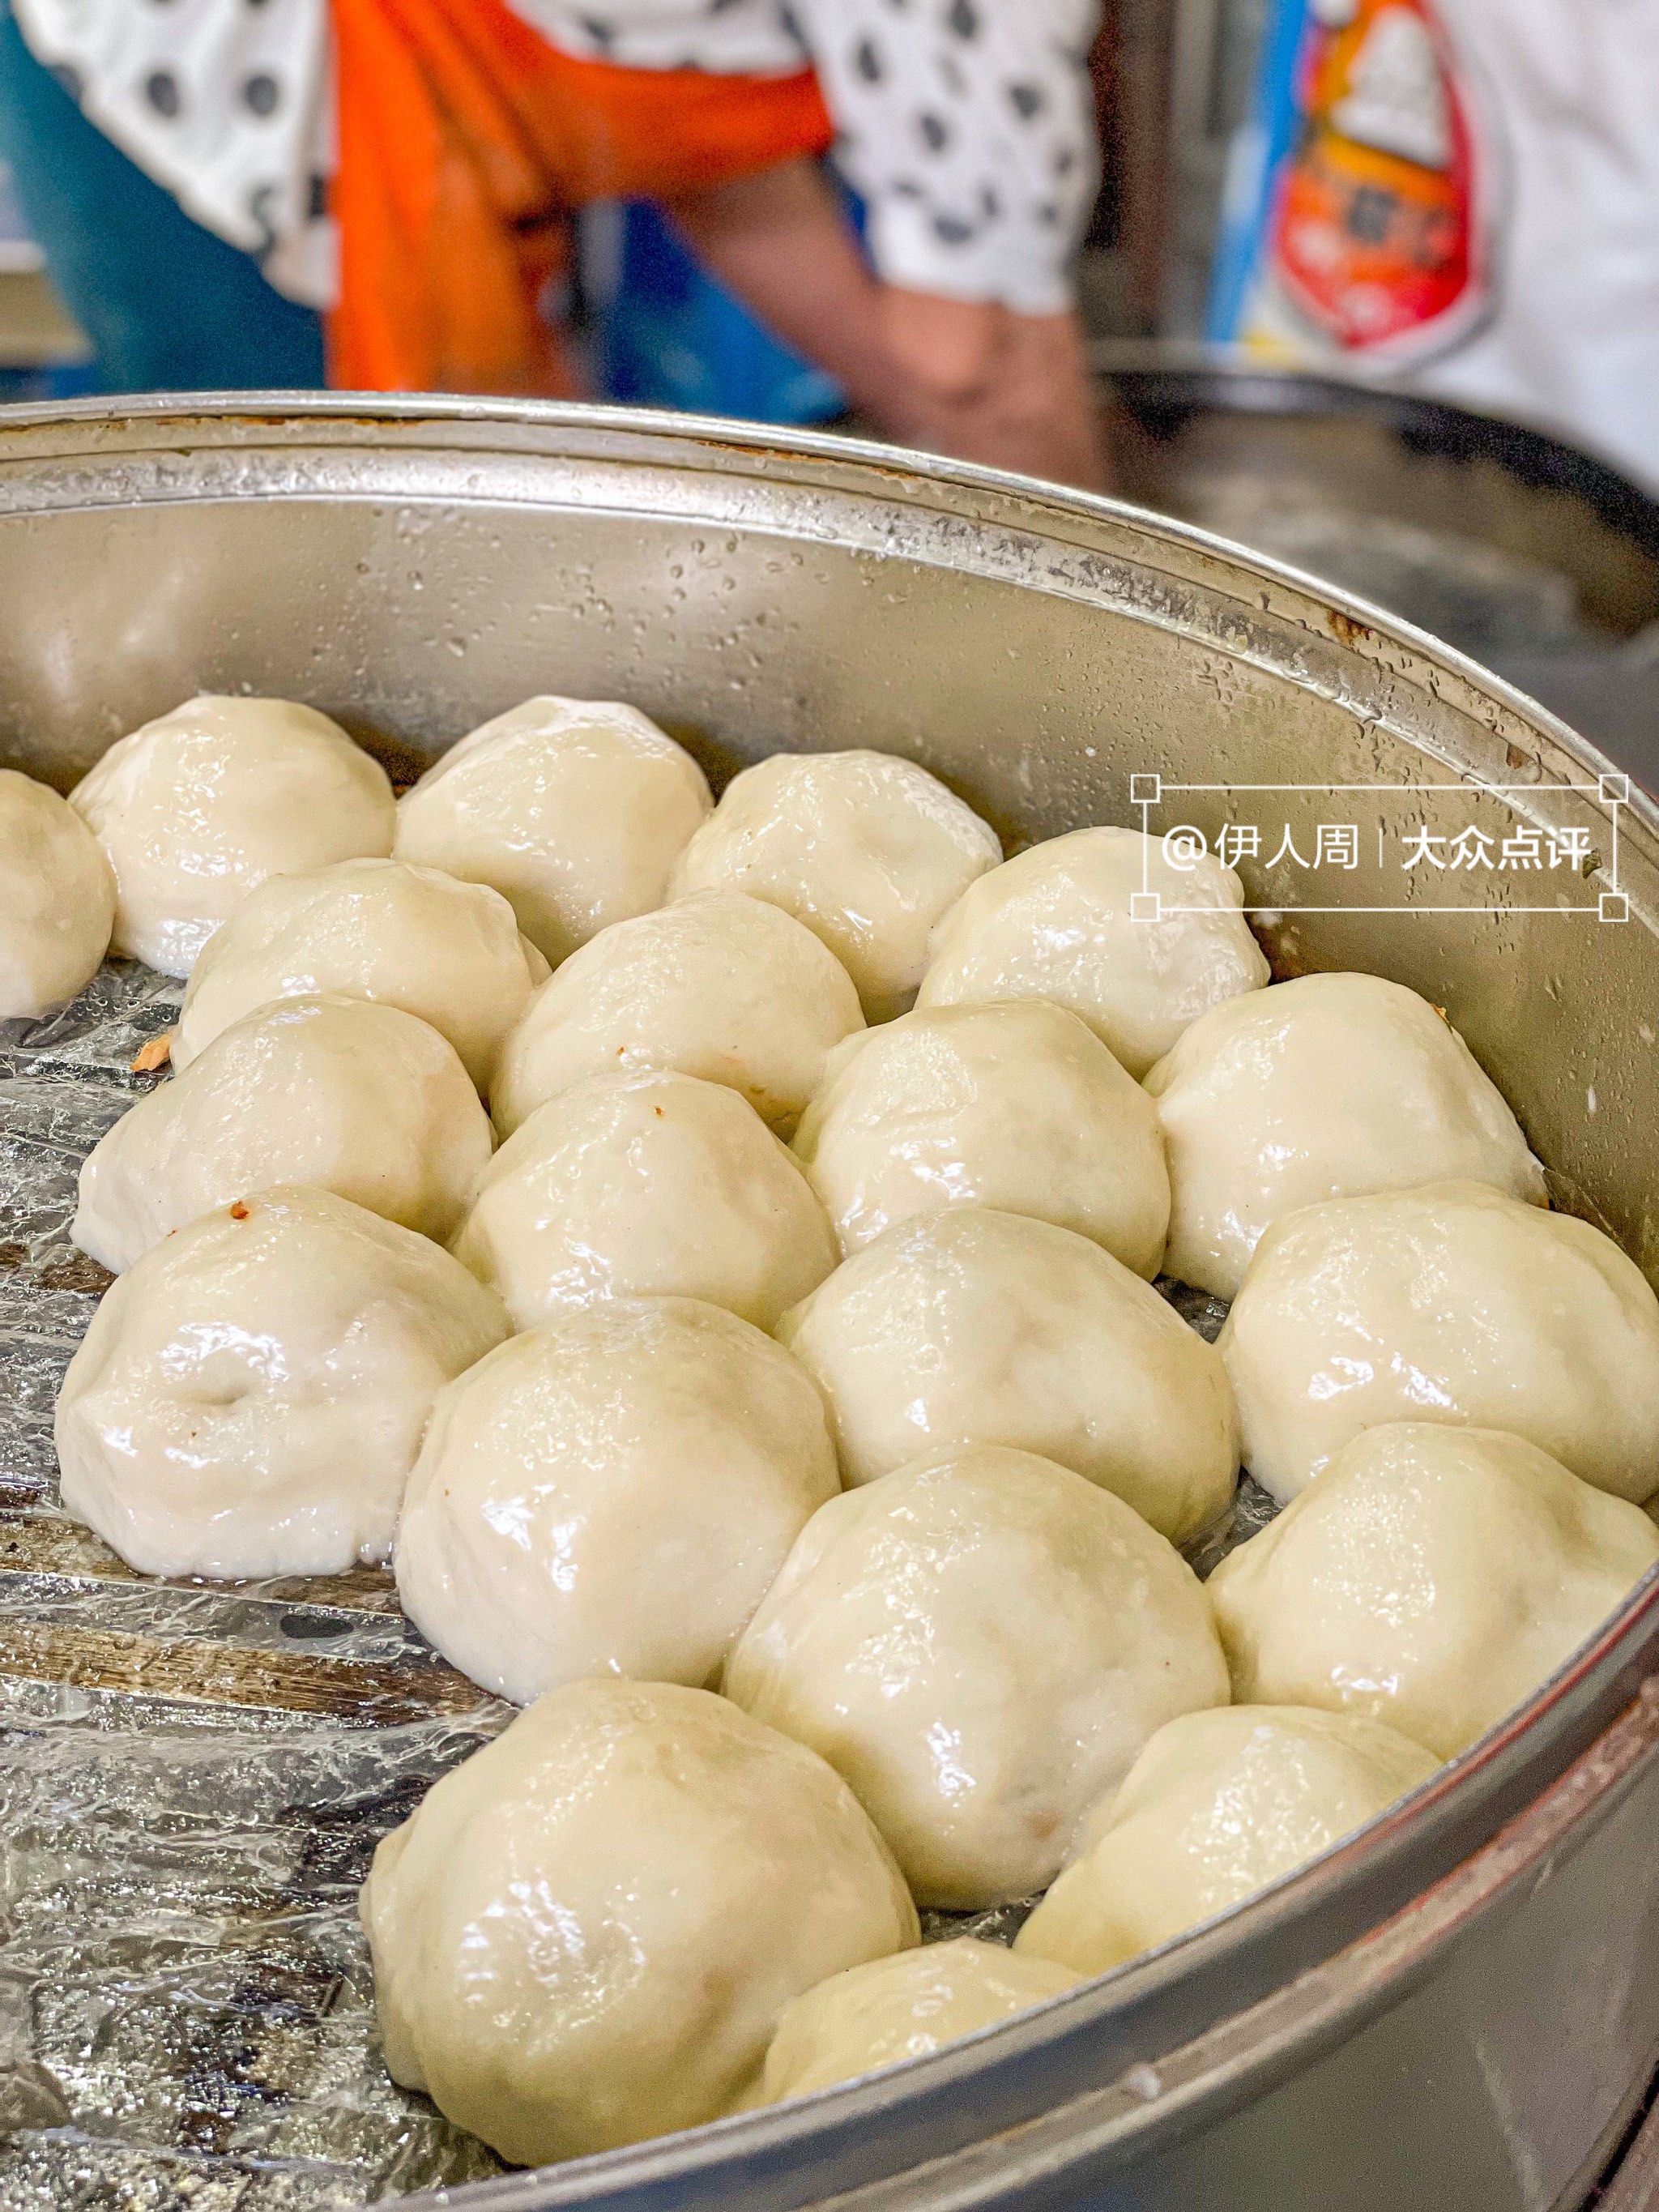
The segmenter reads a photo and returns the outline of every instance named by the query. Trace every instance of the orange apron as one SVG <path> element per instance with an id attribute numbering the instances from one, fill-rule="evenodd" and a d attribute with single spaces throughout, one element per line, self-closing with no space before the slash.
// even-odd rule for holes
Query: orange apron
<path id="1" fill-rule="evenodd" d="M 828 149 L 834 131 L 811 71 L 781 79 L 635 70 L 572 58 L 552 47 L 500 0 L 333 0 L 339 159 L 331 201 L 341 238 L 340 298 L 328 325 L 330 384 L 343 390 L 442 390 L 556 398 L 574 389 L 559 340 L 539 311 L 547 286 L 566 266 L 568 213 L 590 199 L 672 197 Z"/>

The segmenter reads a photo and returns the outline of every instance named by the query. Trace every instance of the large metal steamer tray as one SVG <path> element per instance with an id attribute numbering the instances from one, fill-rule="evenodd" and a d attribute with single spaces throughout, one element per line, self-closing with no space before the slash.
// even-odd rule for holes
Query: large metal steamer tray
<path id="1" fill-rule="evenodd" d="M 146 1080 L 130 1063 L 172 1017 L 176 988 L 116 963 L 68 1015 L 0 1035 L 0 2205 L 275 2212 L 442 2186 L 468 2212 L 577 2205 L 648 2212 L 1109 2206 L 1169 2212 L 1575 2206 L 1618 2148 L 1659 2057 L 1659 1593 L 1651 1582 L 1530 1705 L 1346 1846 L 1194 1935 L 1003 2027 L 862 2084 L 541 2174 L 505 2174 L 380 2068 L 354 1894 L 375 1839 L 501 1718 L 404 1626 L 385 1577 L 229 1589 L 143 1580 L 56 1511 L 51 1400 L 100 1285 L 65 1234 L 78 1157 Z M 1261 833 L 1240 871 L 1277 971 L 1365 968 L 1408 983 L 1445 1008 L 1516 1108 L 1555 1188 L 1659 1273 L 1659 812 L 1568 730 L 1431 639 L 1200 532 L 1102 500 L 839 441 L 572 407 L 279 398 L 9 411 L 0 434 L 0 756 L 65 787 L 119 734 L 199 689 L 287 695 L 336 714 L 404 775 L 483 719 L 538 690 L 630 699 L 689 743 L 717 777 L 770 750 L 874 746 L 911 755 L 945 777 L 1015 845 L 1094 822 Z M 1559 864 L 1528 873 L 1478 864 L 1529 830 Z M 1310 866 L 1322 824 L 1356 826 L 1352 866 Z M 1471 865 L 1405 866 L 1422 830 Z"/>

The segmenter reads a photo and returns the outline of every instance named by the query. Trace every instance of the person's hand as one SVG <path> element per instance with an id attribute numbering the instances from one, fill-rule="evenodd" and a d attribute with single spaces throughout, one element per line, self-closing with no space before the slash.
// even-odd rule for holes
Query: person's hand
<path id="1" fill-rule="evenodd" d="M 889 426 L 908 440 L 959 456 L 1093 489 L 1104 489 L 1109 480 L 1103 436 L 1089 378 L 1080 330 L 1075 314 L 1024 315 L 993 302 L 962 301 L 885 284 L 878 288 L 878 325 L 897 386 L 891 401 L 900 418 Z"/>
<path id="2" fill-rule="evenodd" d="M 878 295 L 879 325 L 885 344 L 901 374 L 929 404 L 951 405 L 981 402 L 999 373 L 1011 342 L 1009 312 L 993 302 L 960 300 L 882 284 Z"/>
<path id="3" fill-rule="evenodd" d="M 872 276 L 817 166 L 803 159 L 665 203 L 695 251 L 782 339 L 838 379 L 854 410 L 890 438 L 931 450 L 1090 489 L 1103 489 L 1109 480 L 1100 418 L 1088 377 L 1080 328 L 1074 314 L 1021 315 L 995 303 L 958 300 L 883 283 Z"/>

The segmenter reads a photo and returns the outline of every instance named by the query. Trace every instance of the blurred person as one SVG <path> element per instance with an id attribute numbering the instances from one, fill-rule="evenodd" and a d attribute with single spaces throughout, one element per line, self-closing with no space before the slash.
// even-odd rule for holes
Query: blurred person
<path id="1" fill-rule="evenodd" d="M 11 163 L 14 192 L 33 238 L 45 249 L 54 283 L 94 347 L 95 385 L 114 391 L 316 386 L 325 381 L 324 333 L 316 311 L 268 283 L 253 256 L 191 219 L 172 194 L 123 154 L 76 106 L 77 79 L 66 64 L 50 70 L 33 57 L 5 1 L 0 0 L 0 156 Z"/>
<path id="2" fill-rule="evenodd" d="M 149 368 L 170 344 L 133 345 L 133 330 L 165 313 L 174 352 L 198 345 L 205 374 L 160 380 L 238 385 L 322 380 L 341 388 L 571 395 L 579 382 L 549 306 L 567 271 L 570 213 L 593 199 L 648 198 L 664 208 L 706 266 L 785 342 L 836 379 L 852 407 L 901 441 L 1089 486 L 1105 471 L 1071 287 L 1071 265 L 1097 183 L 1097 138 L 1087 62 L 1097 0 L 0 0 L 0 138 L 50 262 L 96 343 Z M 821 165 L 830 150 L 867 208 L 867 258 Z"/>

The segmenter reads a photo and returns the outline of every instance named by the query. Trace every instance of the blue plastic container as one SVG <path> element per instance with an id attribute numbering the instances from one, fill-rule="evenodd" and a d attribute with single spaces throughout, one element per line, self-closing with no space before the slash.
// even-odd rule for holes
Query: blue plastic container
<path id="1" fill-rule="evenodd" d="M 836 381 L 776 340 L 727 290 L 705 272 L 658 211 L 648 204 L 629 203 L 622 210 L 608 278 L 599 287 L 597 371 L 605 397 L 627 403 L 663 406 L 785 425 L 821 422 L 844 412 L 846 401 Z"/>

